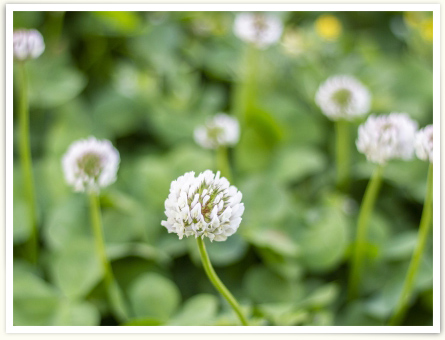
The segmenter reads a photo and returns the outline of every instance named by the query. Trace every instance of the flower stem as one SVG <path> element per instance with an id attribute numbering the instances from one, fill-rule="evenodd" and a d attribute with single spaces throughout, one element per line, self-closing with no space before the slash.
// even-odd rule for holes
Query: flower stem
<path id="1" fill-rule="evenodd" d="M 22 172 L 23 176 L 24 190 L 31 222 L 31 231 L 29 243 L 29 251 L 31 262 L 36 263 L 38 258 L 38 239 L 37 214 L 35 198 L 33 174 L 32 169 L 32 159 L 30 145 L 29 118 L 28 93 L 28 83 L 25 62 L 19 62 L 19 84 L 20 98 L 18 106 L 19 112 L 19 127 L 20 135 L 19 146 Z"/>
<path id="2" fill-rule="evenodd" d="M 350 128 L 349 126 L 349 122 L 343 119 L 341 119 L 335 122 L 336 132 L 336 155 L 337 177 L 337 187 L 347 189 L 349 180 L 350 157 L 349 132 Z"/>
<path id="3" fill-rule="evenodd" d="M 238 82 L 235 88 L 234 101 L 233 105 L 235 114 L 237 117 L 242 127 L 249 121 L 251 111 L 256 102 L 257 87 L 258 57 L 258 52 L 256 47 L 251 44 L 246 44 L 243 58 L 240 69 L 241 78 Z"/>
<path id="4" fill-rule="evenodd" d="M 365 250 L 367 241 L 367 232 L 369 219 L 374 206 L 381 183 L 383 169 L 383 165 L 378 165 L 373 174 L 367 186 L 361 206 L 358 218 L 356 238 L 351 261 L 352 268 L 350 273 L 349 284 L 349 298 L 351 299 L 356 298 L 358 291 L 365 254 Z"/>
<path id="5" fill-rule="evenodd" d="M 110 303 L 111 306 L 119 321 L 124 321 L 128 319 L 128 311 L 121 292 L 113 276 L 112 269 L 107 257 L 104 241 L 101 217 L 99 198 L 95 193 L 89 193 L 90 206 L 91 222 L 93 231 L 96 251 L 103 267 L 105 278 L 105 286 Z"/>
<path id="6" fill-rule="evenodd" d="M 417 274 L 423 254 L 424 250 L 432 223 L 433 201 L 433 164 L 430 163 L 427 182 L 427 190 L 423 210 L 419 227 L 418 236 L 416 247 L 413 253 L 401 294 L 396 307 L 395 312 L 389 322 L 391 326 L 400 324 L 403 319 L 406 312 Z"/>
<path id="7" fill-rule="evenodd" d="M 221 171 L 221 176 L 226 177 L 229 182 L 233 181 L 232 180 L 231 170 L 229 160 L 227 147 L 223 146 L 220 146 L 216 151 L 216 166 L 217 170 Z"/>
<path id="8" fill-rule="evenodd" d="M 232 307 L 235 312 L 238 316 L 243 326 L 248 326 L 247 320 L 243 314 L 239 305 L 237 301 L 230 292 L 221 281 L 214 270 L 208 255 L 205 246 L 204 241 L 201 237 L 197 237 L 197 242 L 200 254 L 204 269 L 208 277 L 214 286 L 223 296 Z"/>

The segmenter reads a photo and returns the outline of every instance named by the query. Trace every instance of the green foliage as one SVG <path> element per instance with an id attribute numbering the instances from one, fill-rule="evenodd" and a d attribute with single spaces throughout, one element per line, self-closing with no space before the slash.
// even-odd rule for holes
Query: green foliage
<path id="1" fill-rule="evenodd" d="M 172 281 L 156 273 L 148 273 L 140 276 L 131 286 L 128 293 L 134 312 L 137 318 L 148 317 L 157 318 L 161 320 L 167 320 L 172 315 L 179 304 L 180 300 L 180 292 Z"/>
<path id="2" fill-rule="evenodd" d="M 84 297 L 90 291 L 103 275 L 101 266 L 94 250 L 94 244 L 92 239 L 75 238 L 63 248 L 51 256 L 51 269 L 54 282 L 66 296 L 72 299 Z"/>
<path id="3" fill-rule="evenodd" d="M 423 30 L 432 13 L 417 13 L 414 22 L 407 12 L 335 12 L 344 30 L 336 41 L 327 41 L 314 29 L 319 12 L 274 13 L 283 19 L 285 30 L 281 42 L 262 50 L 253 49 L 233 35 L 233 12 L 14 12 L 14 28 L 36 28 L 44 35 L 46 49 L 42 56 L 27 63 L 29 83 L 31 142 L 39 223 L 40 259 L 35 267 L 26 263 L 31 227 L 24 196 L 18 148 L 19 132 L 16 111 L 20 100 L 16 80 L 14 86 L 13 227 L 14 249 L 13 301 L 14 325 L 115 325 L 138 326 L 177 325 L 239 325 L 239 319 L 205 277 L 194 238 L 180 240 L 161 226 L 171 181 L 188 171 L 217 170 L 214 150 L 203 149 L 193 141 L 194 128 L 219 111 L 235 115 L 241 122 L 240 142 L 228 151 L 234 184 L 242 193 L 245 210 L 239 230 L 225 242 L 207 242 L 207 251 L 218 275 L 236 297 L 252 325 L 296 326 L 301 325 L 384 325 L 394 309 L 416 241 L 425 192 L 428 163 L 417 160 L 389 162 L 384 171 L 382 188 L 371 218 L 360 297 L 354 301 L 346 300 L 350 258 L 358 211 L 365 188 L 375 166 L 355 150 L 356 130 L 363 119 L 351 122 L 351 174 L 349 190 L 335 188 L 335 128 L 315 104 L 314 97 L 320 83 L 335 74 L 353 74 L 372 91 L 372 113 L 407 112 L 422 126 L 432 123 L 432 44 Z M 65 182 L 60 161 L 72 141 L 91 136 L 109 139 L 120 152 L 121 160 L 116 183 L 100 192 L 101 208 L 106 249 L 117 282 L 112 291 L 115 308 L 130 308 L 130 319 L 118 321 L 107 298 L 102 269 L 95 250 L 86 195 L 72 192 Z M 432 243 L 428 243 L 404 325 L 431 325 L 432 317 L 432 257 Z"/>

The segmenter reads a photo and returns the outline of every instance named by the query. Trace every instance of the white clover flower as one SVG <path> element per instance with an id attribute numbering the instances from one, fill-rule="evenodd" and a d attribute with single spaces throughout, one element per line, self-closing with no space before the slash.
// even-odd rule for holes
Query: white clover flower
<path id="1" fill-rule="evenodd" d="M 367 88 L 355 78 L 347 75 L 338 75 L 329 78 L 322 84 L 320 86 L 316 94 L 315 101 L 325 115 L 333 120 L 344 119 L 352 119 L 356 117 L 362 116 L 370 111 L 371 96 Z"/>
<path id="2" fill-rule="evenodd" d="M 216 148 L 220 146 L 233 146 L 238 142 L 240 133 L 239 124 L 236 118 L 230 116 L 220 112 L 210 119 L 208 119 L 205 125 L 197 127 L 194 132 L 194 138 L 197 144 L 205 148 Z"/>
<path id="3" fill-rule="evenodd" d="M 234 32 L 237 37 L 244 41 L 255 44 L 258 48 L 265 48 L 279 40 L 283 30 L 283 26 L 281 20 L 276 16 L 259 12 L 253 13 L 241 13 L 236 16 L 234 23 Z"/>
<path id="4" fill-rule="evenodd" d="M 412 158 L 414 150 L 414 140 L 417 129 L 417 123 L 404 113 L 390 113 L 392 114 L 377 116 L 371 115 L 364 124 L 360 125 L 358 131 L 358 137 L 356 144 L 359 151 L 365 154 L 368 160 L 375 163 L 383 164 L 392 159 L 398 159 L 408 160 Z"/>
<path id="5" fill-rule="evenodd" d="M 73 186 L 75 191 L 98 192 L 101 187 L 105 187 L 116 181 L 116 174 L 119 166 L 120 158 L 119 153 L 108 140 L 98 140 L 93 137 L 88 137 L 90 138 L 77 141 L 71 144 L 68 150 L 65 154 L 62 160 L 62 164 L 66 181 L 69 185 Z"/>
<path id="6" fill-rule="evenodd" d="M 219 170 L 216 175 L 211 170 L 207 170 L 196 177 L 194 172 L 188 172 L 171 183 L 170 192 L 168 197 L 165 202 L 165 213 L 167 217 L 167 221 L 162 221 L 161 224 L 166 227 L 169 233 L 176 233 L 181 240 L 184 236 L 207 237 L 212 241 L 225 241 L 228 237 L 236 232 L 242 219 L 241 217 L 244 211 L 244 205 L 241 201 L 242 195 L 235 186 L 231 186 L 227 179 L 223 177 L 220 178 Z"/>
<path id="7" fill-rule="evenodd" d="M 33 59 L 38 57 L 44 52 L 45 46 L 43 38 L 41 34 L 37 30 L 33 29 L 28 30 L 24 29 L 18 29 L 13 32 L 13 49 L 14 57 L 19 60 Z"/>
<path id="8" fill-rule="evenodd" d="M 415 138 L 415 149 L 417 157 L 422 160 L 429 160 L 432 164 L 433 160 L 433 125 L 429 125 L 424 128 L 418 131 Z"/>

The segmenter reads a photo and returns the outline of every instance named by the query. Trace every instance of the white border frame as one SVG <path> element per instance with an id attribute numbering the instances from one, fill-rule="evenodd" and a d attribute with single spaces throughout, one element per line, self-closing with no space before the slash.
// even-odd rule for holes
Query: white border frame
<path id="1" fill-rule="evenodd" d="M 402 333 L 440 333 L 440 303 L 441 299 L 440 284 L 440 263 L 441 259 L 440 244 L 440 170 L 440 58 L 440 4 L 175 4 L 173 10 L 171 4 L 6 4 L 6 131 L 6 181 L 5 185 L 6 191 L 6 302 L 5 306 L 6 324 L 6 333 L 131 333 L 135 334 L 144 333 L 302 333 L 383 333 L 387 334 Z M 433 289 L 434 293 L 433 306 L 433 326 L 251 326 L 247 327 L 239 326 L 127 326 L 123 327 L 109 326 L 13 326 L 13 293 L 13 259 L 12 255 L 13 245 L 13 200 L 8 198 L 12 197 L 13 189 L 13 85 L 13 72 L 12 36 L 13 30 L 13 11 L 96 11 L 101 10 L 124 11 L 320 11 L 320 5 L 324 11 L 433 11 L 433 111 L 434 131 L 434 172 L 433 231 Z"/>

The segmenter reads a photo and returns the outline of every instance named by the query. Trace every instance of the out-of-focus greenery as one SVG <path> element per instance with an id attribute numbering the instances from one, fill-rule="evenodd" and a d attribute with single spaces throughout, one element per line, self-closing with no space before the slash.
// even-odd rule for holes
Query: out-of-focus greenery
<path id="1" fill-rule="evenodd" d="M 14 12 L 14 28 L 36 28 L 43 34 L 47 48 L 40 58 L 29 61 L 31 138 L 38 209 L 41 253 L 37 267 L 26 262 L 24 248 L 30 232 L 17 152 L 18 124 L 14 115 L 14 325 L 116 325 L 105 295 L 102 270 L 94 250 L 86 195 L 74 193 L 65 183 L 60 160 L 71 142 L 91 135 L 111 140 L 122 156 L 117 182 L 102 192 L 101 200 L 106 247 L 116 278 L 131 306 L 131 318 L 126 325 L 238 325 L 237 317 L 211 285 L 202 268 L 195 239 L 180 239 L 160 225 L 171 181 L 187 171 L 215 170 L 213 153 L 194 144 L 193 129 L 217 112 L 233 112 L 234 93 L 242 76 L 245 44 L 232 34 L 233 12 Z M 432 122 L 432 13 L 423 12 L 277 12 L 286 26 L 281 42 L 259 52 L 257 109 L 259 118 L 242 132 L 241 142 L 230 152 L 235 184 L 241 191 L 246 209 L 240 229 L 225 242 L 207 244 L 210 257 L 222 280 L 242 304 L 254 325 L 384 325 L 396 304 L 416 239 L 426 184 L 427 164 L 416 159 L 408 162 L 392 161 L 385 170 L 384 181 L 371 222 L 366 266 L 359 299 L 349 302 L 346 296 L 349 259 L 358 210 L 373 164 L 368 164 L 350 140 L 353 159 L 350 192 L 335 190 L 334 127 L 313 102 L 318 85 L 332 74 L 347 73 L 359 78 L 372 92 L 372 113 L 408 112 L 422 127 Z M 428 244 L 405 325 L 432 325 L 432 245 Z M 350 124 L 355 139 L 359 121 Z"/>

